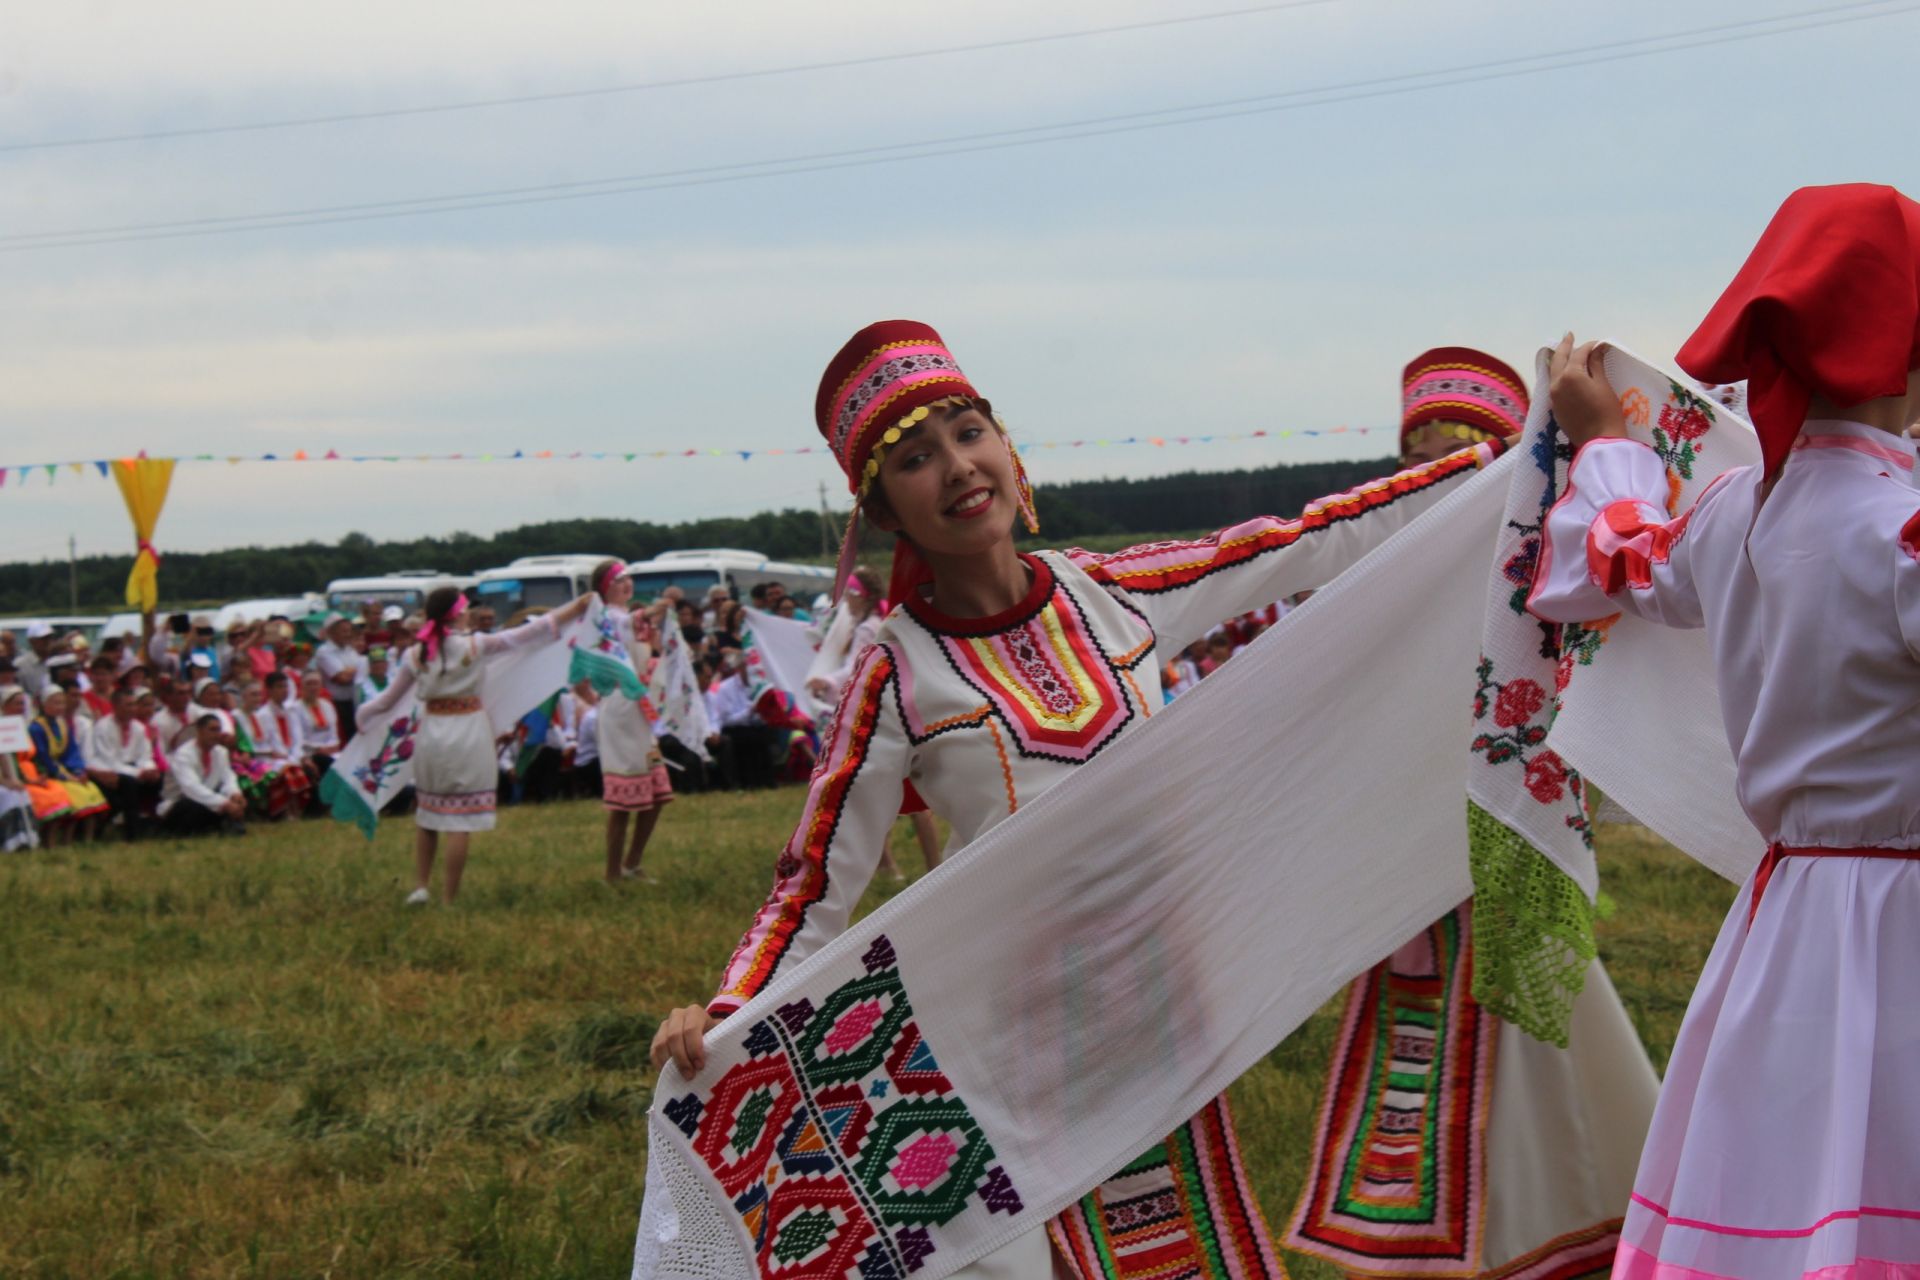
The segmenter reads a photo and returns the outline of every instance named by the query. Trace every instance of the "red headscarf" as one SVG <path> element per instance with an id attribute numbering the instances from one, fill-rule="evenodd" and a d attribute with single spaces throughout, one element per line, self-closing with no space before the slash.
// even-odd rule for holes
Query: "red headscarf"
<path id="1" fill-rule="evenodd" d="M 1801 188 L 1786 199 L 1735 278 L 1678 355 L 1678 364 L 1696 379 L 1709 383 L 1748 382 L 1752 417 L 1761 440 L 1766 475 L 1778 471 L 1798 435 L 1815 392 L 1842 406 L 1905 392 L 1908 372 L 1920 363 L 1920 206 L 1891 187 L 1867 184 Z"/>

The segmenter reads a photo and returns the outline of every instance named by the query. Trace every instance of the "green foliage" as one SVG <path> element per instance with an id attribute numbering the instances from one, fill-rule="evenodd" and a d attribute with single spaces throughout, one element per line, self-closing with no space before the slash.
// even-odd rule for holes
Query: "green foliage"
<path id="1" fill-rule="evenodd" d="M 600 1277 L 626 1274 L 641 1192 L 652 1073 L 644 1051 L 664 1010 L 705 996 L 760 899 L 802 796 L 796 788 L 744 796 L 685 796 L 666 811 L 646 862 L 657 882 L 609 889 L 599 880 L 604 814 L 588 801 L 504 812 L 499 832 L 477 838 L 458 907 L 403 908 L 413 832 L 406 822 L 383 823 L 375 844 L 337 823 L 261 826 L 239 841 L 158 842 L 0 856 L 0 1276 Z M 1734 887 L 1632 828 L 1604 828 L 1598 838 L 1603 881 L 1621 909 L 1597 927 L 1603 959 L 1656 1063 L 1662 1063 Z M 1270 1228 L 1282 1228 L 1299 1188 L 1340 1005 L 1338 998 L 1232 1088 L 1245 1151 Z M 1331 1280 L 1337 1273 L 1307 1258 L 1287 1258 L 1297 1280 Z M 919 868 L 908 825 L 893 840 L 902 866 Z M 882 881 L 862 904 L 869 910 L 904 886 Z"/>
<path id="2" fill-rule="evenodd" d="M 166 551 L 161 579 L 164 602 L 198 602 L 281 596 L 320 590 L 331 580 L 427 567 L 457 574 L 505 564 L 521 556 L 588 552 L 644 561 L 666 550 L 719 546 L 753 549 L 782 560 L 817 560 L 837 552 L 843 515 L 824 528 L 819 511 L 789 510 L 668 525 L 609 518 L 563 520 L 526 525 L 488 537 L 459 532 L 440 537 L 381 543 L 358 531 L 345 533 L 337 542 L 237 548 L 207 553 Z M 1391 470 L 1391 460 L 1281 466 L 1237 472 L 1192 472 L 1134 480 L 1091 480 L 1039 488 L 1035 499 L 1043 522 L 1037 545 L 1064 545 L 1101 535 L 1145 534 L 1172 529 L 1211 529 L 1226 521 L 1264 513 L 1293 514 L 1311 500 Z M 50 561 L 0 564 L 0 615 L 65 610 L 68 603 L 67 566 Z M 78 596 L 83 608 L 106 612 L 119 609 L 131 555 L 83 557 L 77 563 Z M 871 529 L 863 545 L 881 564 L 890 545 L 886 536 Z"/>

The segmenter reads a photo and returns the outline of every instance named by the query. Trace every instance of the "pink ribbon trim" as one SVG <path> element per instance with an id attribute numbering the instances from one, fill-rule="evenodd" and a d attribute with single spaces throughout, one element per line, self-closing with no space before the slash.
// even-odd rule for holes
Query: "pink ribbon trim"
<path id="1" fill-rule="evenodd" d="M 1669 1225 L 1743 1238 L 1772 1239 L 1792 1239 L 1810 1236 L 1837 1221 L 1874 1217 L 1920 1221 L 1920 1211 L 1885 1207 L 1864 1206 L 1856 1209 L 1834 1211 L 1808 1227 L 1800 1229 L 1769 1229 L 1738 1227 L 1672 1216 L 1667 1209 L 1635 1191 L 1630 1200 L 1665 1218 Z"/>
<path id="2" fill-rule="evenodd" d="M 1915 457 L 1892 446 L 1844 435 L 1830 434 L 1800 436 L 1793 447 L 1796 452 L 1805 449 L 1835 449 L 1859 452 L 1897 466 L 1910 473 L 1915 467 Z"/>

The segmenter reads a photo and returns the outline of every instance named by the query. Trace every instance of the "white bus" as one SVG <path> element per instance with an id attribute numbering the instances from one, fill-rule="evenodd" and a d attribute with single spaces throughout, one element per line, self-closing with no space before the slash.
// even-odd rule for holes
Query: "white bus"
<path id="1" fill-rule="evenodd" d="M 366 604 L 397 605 L 409 613 L 420 611 L 429 593 L 443 586 L 449 586 L 464 590 L 472 587 L 477 579 L 470 576 L 451 575 L 432 570 L 406 570 L 398 573 L 375 577 L 336 579 L 329 583 L 325 594 L 327 607 L 333 611 L 349 615 L 358 615 Z"/>
<path id="2" fill-rule="evenodd" d="M 559 607 L 591 589 L 590 576 L 595 566 L 617 557 L 581 554 L 524 556 L 503 567 L 481 570 L 472 592 L 476 603 L 492 607 L 501 623 L 524 608 L 546 610 Z"/>
<path id="3" fill-rule="evenodd" d="M 778 582 L 804 607 L 809 607 L 816 596 L 831 591 L 834 568 L 773 561 L 760 553 L 732 548 L 708 548 L 665 552 L 654 559 L 629 565 L 625 572 L 634 582 L 636 600 L 646 601 L 656 598 L 669 586 L 679 586 L 687 598 L 700 602 L 715 583 L 725 584 L 735 599 L 747 602 L 752 587 L 765 582 Z"/>

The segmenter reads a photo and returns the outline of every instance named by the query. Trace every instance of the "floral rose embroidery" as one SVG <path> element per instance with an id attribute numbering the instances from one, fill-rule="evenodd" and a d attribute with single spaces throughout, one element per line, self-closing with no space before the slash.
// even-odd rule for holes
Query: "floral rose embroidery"
<path id="1" fill-rule="evenodd" d="M 1539 684 L 1529 679 L 1515 679 L 1501 688 L 1495 701 L 1494 716 L 1496 724 L 1504 728 L 1513 728 L 1528 723 L 1545 705 L 1546 694 Z"/>
<path id="2" fill-rule="evenodd" d="M 1568 778 L 1568 771 L 1556 753 L 1549 750 L 1539 753 L 1527 762 L 1525 772 L 1525 785 L 1536 800 L 1544 804 L 1559 801 L 1564 794 Z"/>
<path id="3" fill-rule="evenodd" d="M 1679 406 L 1671 404 L 1662 407 L 1659 417 L 1659 425 L 1668 435 L 1681 442 L 1696 440 L 1705 434 L 1712 425 L 1711 420 L 1703 410 L 1692 405 Z"/>

